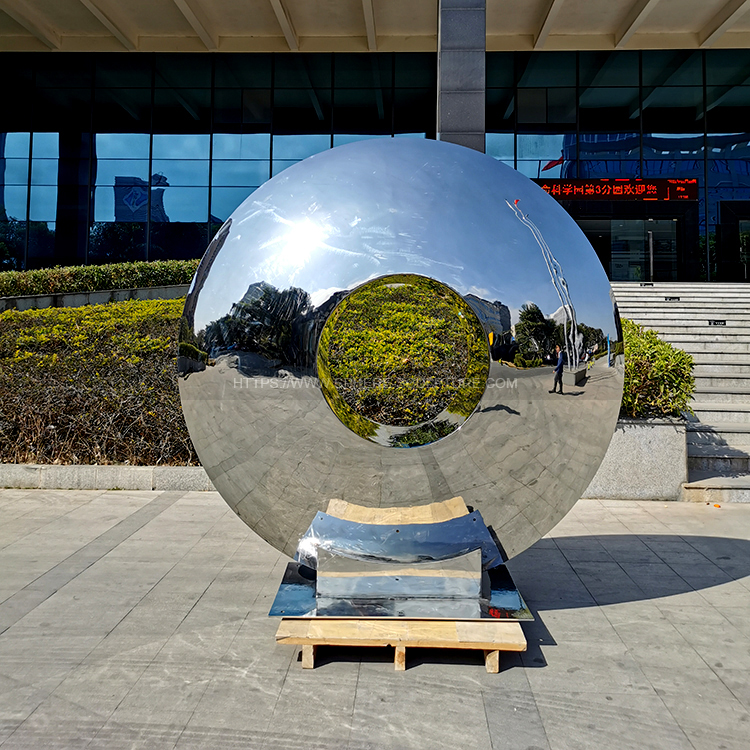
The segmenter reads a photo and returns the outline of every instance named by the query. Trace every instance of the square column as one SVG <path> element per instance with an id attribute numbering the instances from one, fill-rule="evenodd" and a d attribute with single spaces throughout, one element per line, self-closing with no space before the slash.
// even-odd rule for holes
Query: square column
<path id="1" fill-rule="evenodd" d="M 438 69 L 437 138 L 485 152 L 486 18 L 486 0 L 439 0 L 438 19 Z"/>

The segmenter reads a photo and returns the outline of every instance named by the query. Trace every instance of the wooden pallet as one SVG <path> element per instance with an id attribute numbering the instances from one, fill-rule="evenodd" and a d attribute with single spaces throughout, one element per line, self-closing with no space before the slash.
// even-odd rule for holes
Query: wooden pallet
<path id="1" fill-rule="evenodd" d="M 457 620 L 365 619 L 283 618 L 276 635 L 277 643 L 302 645 L 302 668 L 314 668 L 316 650 L 318 645 L 376 647 L 395 646 L 394 666 L 398 672 L 406 669 L 406 648 L 440 648 L 484 650 L 486 671 L 493 674 L 499 672 L 499 651 L 525 652 L 527 644 L 519 622 L 511 621 L 481 620 L 463 621 Z"/>

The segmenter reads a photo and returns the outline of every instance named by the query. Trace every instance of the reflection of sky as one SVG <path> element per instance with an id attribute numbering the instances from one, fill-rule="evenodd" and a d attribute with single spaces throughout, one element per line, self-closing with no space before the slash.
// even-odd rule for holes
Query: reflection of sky
<path id="1" fill-rule="evenodd" d="M 226 219 L 257 187 L 267 181 L 270 174 L 277 174 L 302 159 L 330 148 L 331 136 L 327 134 L 275 135 L 256 133 L 245 134 L 215 133 L 212 141 L 208 134 L 154 134 L 151 173 L 162 173 L 170 184 L 164 191 L 165 211 L 171 222 L 204 222 L 208 220 L 209 176 L 210 157 L 214 159 L 211 180 L 211 213 L 222 220 Z M 5 206 L 9 215 L 22 220 L 26 214 L 27 189 L 30 149 L 32 153 L 32 188 L 30 211 L 32 220 L 51 221 L 56 220 L 59 141 L 58 133 L 33 133 L 33 144 L 29 133 L 10 133 L 6 135 Z M 96 133 L 95 138 L 95 176 L 94 222 L 114 221 L 114 186 L 116 177 L 134 177 L 149 182 L 150 135 L 146 133 Z M 381 137 L 361 134 L 338 134 L 333 137 L 336 144 Z M 424 134 L 403 134 L 407 136 L 424 138 Z M 274 159 L 271 164 L 272 146 Z"/>
<path id="2" fill-rule="evenodd" d="M 563 269 L 580 322 L 615 334 L 608 282 L 599 262 L 578 226 L 554 200 L 514 170 L 473 151 L 435 142 L 391 139 L 348 145 L 290 168 L 272 182 L 261 187 L 235 214 L 232 230 L 203 289 L 196 311 L 197 328 L 227 313 L 253 282 L 264 281 L 281 289 L 294 286 L 307 290 L 318 305 L 335 290 L 349 289 L 372 278 L 392 273 L 418 273 L 437 278 L 463 294 L 482 289 L 484 299 L 498 300 L 517 311 L 526 301 L 534 301 L 547 316 L 561 307 L 539 246 L 505 201 L 520 200 L 519 207 L 537 225 Z"/>

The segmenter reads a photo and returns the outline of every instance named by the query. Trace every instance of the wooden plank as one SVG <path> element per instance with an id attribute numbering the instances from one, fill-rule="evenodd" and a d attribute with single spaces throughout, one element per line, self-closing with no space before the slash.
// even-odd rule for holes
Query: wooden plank
<path id="1" fill-rule="evenodd" d="M 291 620 L 283 618 L 276 636 L 277 642 L 293 644 L 375 646 L 400 645 L 418 647 L 520 651 L 526 650 L 526 641 L 519 622 L 485 620 L 470 621 L 428 620 L 332 619 Z"/>
<path id="2" fill-rule="evenodd" d="M 394 666 L 396 671 L 405 671 L 406 667 L 406 648 L 403 646 L 396 646 L 395 651 L 394 662 Z"/>
<path id="3" fill-rule="evenodd" d="M 486 672 L 492 674 L 499 673 L 499 660 L 500 650 L 485 650 L 485 662 Z"/>
<path id="4" fill-rule="evenodd" d="M 419 524 L 428 524 L 440 522 L 467 515 L 469 510 L 460 496 L 441 502 L 418 506 L 377 508 L 360 506 L 340 499 L 330 499 L 326 513 L 337 518 L 353 522 L 380 525 Z"/>

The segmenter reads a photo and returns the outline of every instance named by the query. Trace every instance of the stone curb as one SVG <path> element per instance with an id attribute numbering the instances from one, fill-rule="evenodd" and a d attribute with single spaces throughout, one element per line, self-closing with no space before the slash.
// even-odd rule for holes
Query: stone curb
<path id="1" fill-rule="evenodd" d="M 177 299 L 186 295 L 190 285 L 172 285 L 170 286 L 148 287 L 127 289 L 105 290 L 86 292 L 8 297 L 0 297 L 0 312 L 12 309 L 23 311 L 31 309 L 40 309 L 52 307 L 76 307 L 93 304 L 105 304 L 134 299 L 138 300 Z"/>
<path id="2" fill-rule="evenodd" d="M 179 491 L 213 491 L 214 487 L 202 466 L 136 466 L 114 465 L 49 465 L 27 464 L 0 464 L 0 487 L 23 489 L 134 490 Z"/>

